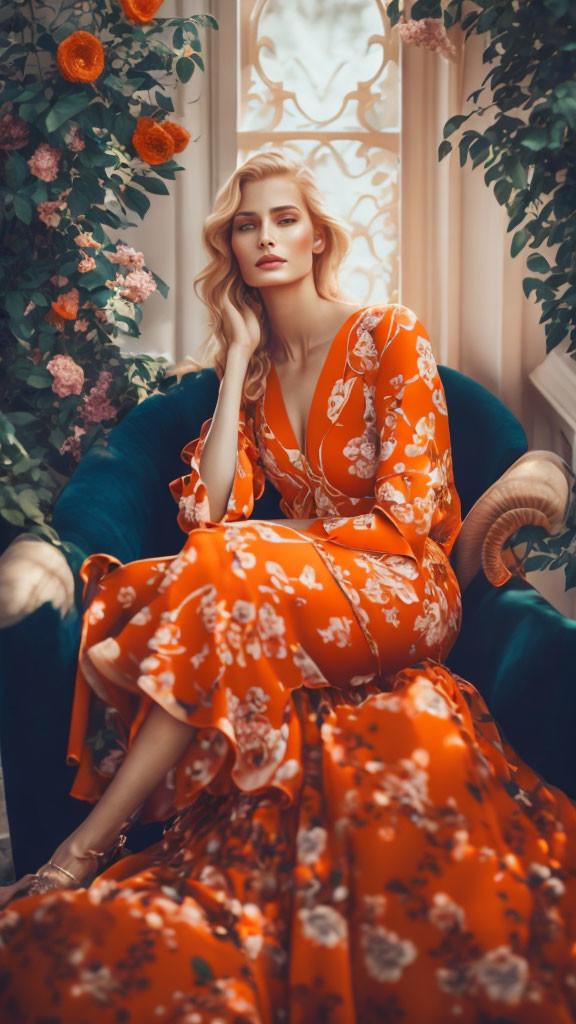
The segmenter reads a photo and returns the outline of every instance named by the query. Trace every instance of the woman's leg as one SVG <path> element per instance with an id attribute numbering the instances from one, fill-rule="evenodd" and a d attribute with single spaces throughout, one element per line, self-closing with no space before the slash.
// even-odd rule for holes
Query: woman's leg
<path id="1" fill-rule="evenodd" d="M 183 754 L 191 739 L 192 727 L 177 719 L 156 703 L 150 710 L 122 764 L 106 790 L 85 820 L 55 851 L 51 860 L 80 880 L 93 872 L 96 866 L 96 859 L 83 856 L 87 850 L 106 851 L 114 842 L 130 818 Z M 65 885 L 65 875 L 61 880 Z"/>

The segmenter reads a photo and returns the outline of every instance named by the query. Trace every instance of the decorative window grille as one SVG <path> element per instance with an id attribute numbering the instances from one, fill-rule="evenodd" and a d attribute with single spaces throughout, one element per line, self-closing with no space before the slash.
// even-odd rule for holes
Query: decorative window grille
<path id="1" fill-rule="evenodd" d="M 279 146 L 305 160 L 315 173 L 329 207 L 346 222 L 351 232 L 351 248 L 340 275 L 343 292 L 362 303 L 399 301 L 399 213 L 401 103 L 398 30 L 391 30 L 382 0 L 237 0 L 239 45 L 237 143 L 239 164 L 251 154 Z"/>

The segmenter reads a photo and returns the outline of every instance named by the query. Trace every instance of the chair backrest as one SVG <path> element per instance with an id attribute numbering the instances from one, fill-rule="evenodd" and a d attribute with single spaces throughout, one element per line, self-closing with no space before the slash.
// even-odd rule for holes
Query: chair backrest
<path id="1" fill-rule="evenodd" d="M 179 455 L 183 447 L 199 434 L 202 423 L 213 414 L 218 394 L 218 377 L 213 369 L 188 373 L 164 394 L 150 397 L 130 412 L 109 434 L 106 447 L 96 446 L 84 457 L 55 505 L 53 523 L 61 538 L 76 546 L 78 563 L 86 554 L 104 550 L 124 561 L 175 553 L 181 548 L 185 537 L 176 522 L 176 507 L 167 484 L 187 471 Z M 440 366 L 440 374 L 445 389 L 451 429 L 455 479 L 465 515 L 477 498 L 526 450 L 526 436 L 517 419 L 496 396 L 458 371 Z M 254 518 L 280 518 L 277 491 L 268 482 L 264 494 L 255 505 Z"/>
<path id="2" fill-rule="evenodd" d="M 444 388 L 448 410 L 455 482 L 461 501 L 463 518 L 477 500 L 527 449 L 527 439 L 524 429 L 516 417 L 501 400 L 485 387 L 459 371 L 440 365 L 438 369 Z"/>

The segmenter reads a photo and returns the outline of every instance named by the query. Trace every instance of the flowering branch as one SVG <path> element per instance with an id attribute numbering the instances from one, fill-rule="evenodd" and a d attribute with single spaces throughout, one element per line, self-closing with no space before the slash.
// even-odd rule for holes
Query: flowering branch
<path id="1" fill-rule="evenodd" d="M 166 360 L 124 353 L 116 342 L 121 332 L 138 338 L 143 305 L 157 290 L 166 298 L 169 286 L 146 266 L 144 254 L 109 238 L 108 230 L 132 226 L 131 213 L 144 218 L 151 204 L 147 194 L 169 195 L 167 182 L 183 169 L 174 159 L 190 142 L 190 134 L 169 117 L 175 109 L 167 86 L 202 68 L 199 28 L 219 27 L 208 14 L 162 20 L 156 16 L 163 0 L 64 0 L 49 25 L 40 25 L 32 3 L 7 0 L 0 19 L 0 58 L 7 72 L 0 83 L 0 198 L 5 214 L 0 229 L 0 535 L 25 528 L 59 544 L 51 523 L 52 504 L 82 456 L 92 444 L 106 444 L 107 433 L 135 404 L 162 386 Z M 157 47 L 157 36 L 173 26 L 173 47 Z M 31 51 L 35 53 L 38 73 L 26 67 Z M 135 97 L 148 91 L 154 96 L 152 103 Z"/>

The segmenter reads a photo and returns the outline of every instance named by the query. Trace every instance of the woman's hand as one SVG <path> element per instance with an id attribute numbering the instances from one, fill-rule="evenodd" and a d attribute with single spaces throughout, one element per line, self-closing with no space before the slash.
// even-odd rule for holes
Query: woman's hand
<path id="1" fill-rule="evenodd" d="M 230 343 L 230 348 L 234 347 L 239 348 L 250 358 L 260 343 L 261 339 L 261 326 L 253 310 L 248 307 L 241 313 L 235 308 L 227 295 L 223 299 L 222 310 L 224 322 L 224 332 Z"/>

